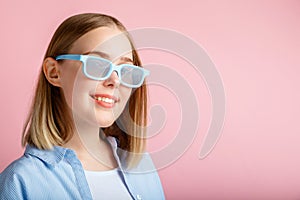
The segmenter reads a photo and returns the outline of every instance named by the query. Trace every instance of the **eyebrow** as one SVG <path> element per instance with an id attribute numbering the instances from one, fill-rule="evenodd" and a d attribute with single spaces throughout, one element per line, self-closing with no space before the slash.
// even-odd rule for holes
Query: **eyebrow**
<path id="1" fill-rule="evenodd" d="M 108 61 L 111 57 L 106 53 L 99 51 L 90 51 L 92 52 L 87 52 L 82 55 L 95 54 L 101 57 L 102 58 L 108 59 Z M 120 59 L 121 61 L 125 62 L 129 62 L 133 63 L 133 60 L 131 58 L 122 56 Z"/>
<path id="2" fill-rule="evenodd" d="M 121 61 L 134 63 L 132 59 L 127 57 L 121 57 L 120 59 Z"/>

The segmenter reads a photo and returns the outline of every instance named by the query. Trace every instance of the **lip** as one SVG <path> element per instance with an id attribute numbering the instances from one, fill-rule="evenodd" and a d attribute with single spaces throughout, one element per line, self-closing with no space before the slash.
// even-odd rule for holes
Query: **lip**
<path id="1" fill-rule="evenodd" d="M 107 108 L 113 108 L 118 101 L 119 103 L 119 98 L 116 97 L 112 95 L 106 94 L 90 94 L 90 97 L 94 100 L 96 104 L 102 107 Z M 112 104 L 111 102 L 106 102 L 102 100 L 99 100 L 99 98 L 106 98 L 110 100 L 113 100 Z"/>

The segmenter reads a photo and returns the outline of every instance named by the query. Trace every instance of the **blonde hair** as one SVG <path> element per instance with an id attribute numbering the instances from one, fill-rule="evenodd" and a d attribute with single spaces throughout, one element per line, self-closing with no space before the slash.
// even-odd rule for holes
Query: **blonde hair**
<path id="1" fill-rule="evenodd" d="M 72 138 L 74 131 L 74 126 L 72 116 L 68 108 L 62 89 L 51 84 L 47 81 L 42 69 L 39 76 L 34 98 L 26 121 L 24 125 L 22 143 L 23 147 L 27 144 L 34 146 L 40 149 L 50 149 L 54 146 L 61 146 Z M 134 90 L 127 104 L 126 108 L 117 121 L 112 126 L 103 129 L 104 133 L 108 136 L 116 137 L 120 148 L 136 155 L 143 152 L 145 147 L 145 139 L 146 132 L 145 128 L 147 120 L 147 89 L 145 83 L 142 86 Z M 51 40 L 44 58 L 50 57 L 54 58 L 59 55 L 63 54 L 67 54 L 74 42 L 84 34 L 94 29 L 105 26 L 116 26 L 118 29 L 126 34 L 132 46 L 133 59 L 134 65 L 141 66 L 141 61 L 125 28 L 118 20 L 108 15 L 92 13 L 74 15 L 67 19 L 58 27 Z M 139 155 L 128 158 L 128 166 L 134 166 L 139 161 Z M 130 112 L 125 112 L 126 109 Z M 117 123 L 119 121 L 122 123 Z"/>

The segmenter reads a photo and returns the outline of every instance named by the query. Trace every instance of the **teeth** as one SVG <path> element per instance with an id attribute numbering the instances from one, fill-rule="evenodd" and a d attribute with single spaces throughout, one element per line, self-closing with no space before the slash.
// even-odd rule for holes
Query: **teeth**
<path id="1" fill-rule="evenodd" d="M 112 99 L 104 97 L 95 97 L 96 100 L 101 101 L 108 103 L 113 103 L 116 102 Z"/>

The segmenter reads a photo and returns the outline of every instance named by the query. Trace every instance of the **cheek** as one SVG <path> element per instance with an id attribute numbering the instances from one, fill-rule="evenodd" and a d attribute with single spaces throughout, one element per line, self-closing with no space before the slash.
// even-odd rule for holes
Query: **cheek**
<path id="1" fill-rule="evenodd" d="M 65 67 L 61 72 L 61 86 L 63 90 L 65 97 L 66 100 L 69 106 L 72 107 L 72 103 L 74 96 L 73 91 L 76 91 L 78 88 L 81 77 L 80 76 L 80 67 L 76 66 L 63 66 Z"/>
<path id="2" fill-rule="evenodd" d="M 128 101 L 131 95 L 131 93 L 132 89 L 124 87 L 121 86 L 119 89 L 119 93 L 121 101 L 119 105 L 116 107 L 115 114 L 117 114 L 117 116 L 118 116 L 123 112 Z"/>
<path id="3" fill-rule="evenodd" d="M 126 104 L 129 99 L 131 95 L 132 89 L 131 88 L 123 87 L 121 88 L 120 89 L 120 93 L 122 96 L 123 101 L 124 99 L 124 104 Z"/>
<path id="4" fill-rule="evenodd" d="M 74 80 L 68 79 L 70 80 L 65 82 L 67 83 L 62 84 L 62 90 L 63 90 L 66 101 L 70 108 L 71 106 L 72 108 L 72 100 L 74 85 Z"/>

